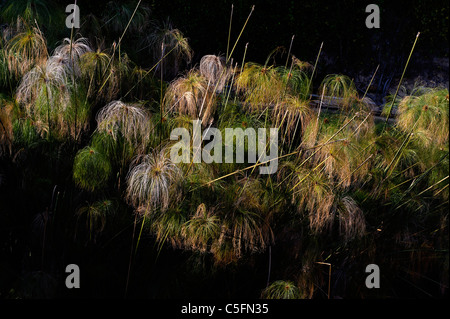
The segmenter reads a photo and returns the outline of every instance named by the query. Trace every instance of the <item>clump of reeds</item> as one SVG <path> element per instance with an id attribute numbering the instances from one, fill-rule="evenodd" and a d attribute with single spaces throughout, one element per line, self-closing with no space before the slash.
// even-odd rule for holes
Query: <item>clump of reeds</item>
<path id="1" fill-rule="evenodd" d="M 19 79 L 30 70 L 37 65 L 44 64 L 48 57 L 47 45 L 43 33 L 36 27 L 32 27 L 24 28 L 19 25 L 15 35 L 7 41 L 5 49 L 7 53 L 7 64 L 10 71 L 15 77 L 17 79 Z"/>
<path id="2" fill-rule="evenodd" d="M 106 186 L 112 171 L 111 164 L 108 158 L 103 154 L 94 148 L 89 146 L 87 146 L 78 152 L 75 158 L 73 168 L 73 179 L 78 186 L 91 192 L 99 190 Z"/>
<path id="3" fill-rule="evenodd" d="M 177 165 L 172 162 L 166 148 L 156 152 L 156 150 L 149 154 L 138 156 L 135 161 L 131 164 L 131 168 L 127 176 L 127 186 L 126 197 L 131 204 L 136 207 L 144 207 L 144 215 L 155 209 L 159 209 L 163 211 L 167 210 L 171 202 L 170 191 L 179 180 L 181 172 Z"/>
<path id="4" fill-rule="evenodd" d="M 210 244 L 217 239 L 220 232 L 220 218 L 215 214 L 214 209 L 208 209 L 204 203 L 202 203 L 197 208 L 195 213 L 183 226 L 181 233 L 184 239 L 184 245 L 187 249 L 198 250 L 202 252 L 206 252 Z"/>
<path id="5" fill-rule="evenodd" d="M 114 140 L 117 140 L 119 133 L 130 143 L 140 150 L 143 151 L 151 138 L 151 135 L 153 131 L 150 119 L 150 113 L 145 108 L 138 104 L 128 104 L 121 101 L 112 101 L 100 110 L 96 116 L 96 118 L 98 125 L 97 129 L 101 132 L 110 133 Z"/>
<path id="6" fill-rule="evenodd" d="M 272 283 L 262 291 L 261 297 L 264 299 L 300 299 L 300 292 L 298 287 L 291 281 L 278 280 Z"/>
<path id="7" fill-rule="evenodd" d="M 213 118 L 216 107 L 216 95 L 213 91 L 213 87 L 197 70 L 192 69 L 185 75 L 174 80 L 169 86 L 166 92 L 164 100 L 164 107 L 167 113 L 176 111 L 180 114 L 188 115 L 193 119 L 201 119 L 204 126 L 208 125 Z"/>
<path id="8" fill-rule="evenodd" d="M 200 61 L 199 69 L 200 73 L 207 81 L 210 87 L 217 92 L 222 92 L 229 77 L 230 77 L 231 69 L 228 69 L 225 62 L 225 58 L 223 57 L 212 55 L 204 55 Z"/>

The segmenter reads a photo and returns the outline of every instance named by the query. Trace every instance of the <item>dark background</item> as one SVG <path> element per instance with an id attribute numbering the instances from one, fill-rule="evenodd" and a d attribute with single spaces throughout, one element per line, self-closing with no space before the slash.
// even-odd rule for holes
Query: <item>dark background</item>
<path id="1" fill-rule="evenodd" d="M 174 0 L 154 1 L 142 1 L 142 5 L 147 5 L 151 8 L 153 20 L 164 21 L 169 17 L 174 27 L 180 29 L 189 40 L 194 53 L 193 64 L 197 63 L 204 54 L 226 54 L 231 5 L 234 5 L 230 46 L 231 50 L 254 4 L 255 9 L 236 47 L 233 56 L 237 62 L 241 63 L 245 45 L 249 43 L 246 60 L 263 64 L 271 51 L 280 46 L 285 47 L 285 55 L 277 54 L 272 62 L 284 65 L 292 35 L 295 35 L 291 53 L 299 59 L 314 64 L 321 43 L 324 43 L 317 70 L 318 81 L 328 74 L 339 73 L 352 77 L 360 90 L 364 90 L 377 66 L 379 70 L 374 81 L 375 97 L 378 103 L 397 85 L 417 33 L 421 33 L 408 67 L 404 83 L 414 82 L 418 76 L 428 86 L 442 85 L 448 87 L 448 64 L 449 44 L 448 40 L 449 6 L 448 1 L 438 0 L 425 1 L 421 0 L 403 1 L 348 0 L 334 1 L 326 0 L 310 1 L 282 0 L 278 1 L 264 0 L 223 0 L 215 1 L 193 0 Z M 364 23 L 368 15 L 365 11 L 366 6 L 373 3 L 380 7 L 380 29 L 368 29 Z M 103 1 L 79 1 L 81 13 L 92 12 L 101 16 Z M 145 57 L 141 63 L 145 64 Z"/>
<path id="2" fill-rule="evenodd" d="M 375 69 L 379 64 L 379 69 L 373 83 L 371 97 L 379 104 L 383 104 L 385 96 L 396 88 L 417 33 L 420 35 L 405 76 L 404 84 L 411 86 L 417 81 L 427 86 L 448 86 L 448 66 L 449 44 L 448 40 L 449 14 L 449 2 L 444 0 L 389 1 L 385 0 L 347 0 L 335 1 L 325 0 L 309 1 L 287 0 L 219 0 L 215 1 L 195 0 L 142 0 L 140 6 L 149 8 L 149 19 L 161 25 L 167 19 L 187 37 L 194 52 L 194 58 L 190 67 L 198 63 L 204 54 L 226 54 L 231 7 L 234 4 L 230 45 L 231 50 L 254 4 L 255 9 L 233 53 L 234 62 L 241 63 L 245 45 L 249 43 L 246 60 L 263 64 L 270 53 L 279 46 L 284 48 L 284 55 L 278 52 L 270 62 L 284 66 L 292 35 L 296 35 L 291 52 L 299 59 L 314 64 L 321 42 L 324 44 L 316 72 L 316 79 L 312 86 L 317 87 L 326 75 L 336 73 L 348 75 L 354 80 L 358 89 L 364 91 Z M 141 39 L 153 29 L 148 26 L 138 32 L 130 28 L 122 41 L 124 50 L 134 62 L 144 67 L 151 67 L 154 61 L 150 52 L 142 49 Z M 132 10 L 139 1 L 101 1 L 78 0 L 82 23 L 91 13 L 100 19 L 111 16 L 108 2 L 114 2 L 118 8 L 123 4 L 128 4 L 128 10 Z M 54 19 L 47 23 L 41 21 L 41 28 L 52 32 L 45 32 L 50 48 L 56 46 L 56 42 L 70 36 L 70 30 L 65 28 L 63 20 Z M 373 3 L 379 5 L 381 28 L 369 30 L 364 23 L 369 13 L 365 12 L 366 6 Z M 113 42 L 118 40 L 120 33 L 111 32 L 111 23 L 103 27 L 101 37 L 105 37 L 104 49 L 110 48 Z M 46 0 L 51 4 L 52 16 L 55 9 L 65 19 L 65 8 L 73 0 Z M 93 28 L 87 27 L 81 36 L 86 36 Z M 55 23 L 62 24 L 61 28 L 55 28 Z M 0 7 L 8 2 L 0 0 Z M 54 30 L 59 31 L 53 37 Z M 33 0 L 37 3 L 43 0 Z"/>

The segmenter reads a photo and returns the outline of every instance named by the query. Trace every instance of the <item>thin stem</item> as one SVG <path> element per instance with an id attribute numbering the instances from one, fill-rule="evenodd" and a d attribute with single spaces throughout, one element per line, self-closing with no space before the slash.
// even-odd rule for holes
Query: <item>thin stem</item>
<path id="1" fill-rule="evenodd" d="M 145 78 L 156 66 L 174 50 L 177 46 L 175 46 L 168 52 L 151 68 L 147 71 L 145 73 L 135 84 L 123 97 L 123 98 L 127 97 L 130 92 Z M 105 82 L 102 86 L 103 89 Z"/>
<path id="2" fill-rule="evenodd" d="M 323 45 L 323 41 L 320 46 L 320 48 L 317 56 L 316 59 L 311 76 L 310 80 L 308 84 L 307 90 L 307 94 L 309 94 L 310 87 L 313 80 L 313 79 L 318 62 L 322 49 Z"/>
<path id="3" fill-rule="evenodd" d="M 233 53 L 236 46 L 247 24 L 254 10 L 255 6 L 254 4 L 251 9 L 251 11 L 247 18 L 247 19 L 244 24 L 243 28 L 242 28 L 240 33 L 229 55 L 226 60 L 226 62 L 228 62 Z"/>
<path id="4" fill-rule="evenodd" d="M 48 216 L 48 211 L 47 211 L 43 214 L 44 220 L 44 228 L 42 244 L 41 264 L 41 268 L 43 271 L 44 267 L 44 264 L 45 248 L 46 235 Z"/>
<path id="5" fill-rule="evenodd" d="M 325 86 L 322 91 L 321 98 L 319 106 L 319 109 L 317 117 L 316 124 L 318 130 L 320 129 L 319 126 L 319 120 L 320 116 L 323 103 L 324 94 L 325 90 Z"/>
<path id="6" fill-rule="evenodd" d="M 47 135 L 49 140 L 51 132 L 50 115 L 50 104 L 48 90 L 48 85 L 45 85 L 46 98 L 47 102 L 47 113 L 48 129 L 48 133 Z"/>
<path id="7" fill-rule="evenodd" d="M 268 270 L 268 275 L 266 287 L 270 286 L 269 285 L 271 273 L 271 268 L 272 258 L 271 249 L 271 245 L 269 245 L 269 250 L 268 248 L 269 253 L 269 257 Z"/>
<path id="8" fill-rule="evenodd" d="M 204 106 L 204 104 L 205 103 L 209 90 L 209 88 L 211 80 L 209 78 L 208 82 L 205 95 L 204 96 L 201 107 L 200 108 L 198 116 L 198 118 L 199 120 Z"/>
<path id="9" fill-rule="evenodd" d="M 330 295 L 331 279 L 331 268 L 333 266 L 329 263 L 319 262 L 315 262 L 318 264 L 325 265 L 329 267 L 329 272 L 328 289 L 328 299 L 330 299 Z"/>
<path id="10" fill-rule="evenodd" d="M 144 213 L 144 215 L 140 230 L 136 246 L 134 254 L 135 253 L 136 255 L 138 247 L 140 242 L 141 236 L 145 222 L 146 217 L 146 213 Z"/>
<path id="11" fill-rule="evenodd" d="M 422 191 L 418 194 L 416 195 L 418 196 L 422 195 L 422 194 L 431 189 L 435 186 L 439 184 L 449 178 L 449 175 L 448 175 L 442 179 L 429 187 L 426 189 Z"/>
<path id="12" fill-rule="evenodd" d="M 338 187 L 345 181 L 349 178 L 359 169 L 369 160 L 375 155 L 373 154 L 372 154 L 367 158 L 356 168 L 342 180 L 341 181 L 337 186 Z"/>
<path id="13" fill-rule="evenodd" d="M 78 111 L 77 98 L 76 94 L 77 90 L 75 81 L 74 76 L 74 71 L 73 50 L 73 40 L 74 28 L 74 24 L 72 24 L 70 39 L 70 49 L 69 53 L 70 61 L 72 72 L 71 76 L 72 78 L 72 82 L 74 86 L 74 93 L 75 97 L 74 99 L 75 107 L 74 128 L 74 134 L 75 138 L 77 136 L 76 131 L 77 133 L 77 116 Z M 77 6 L 77 1 L 75 0 L 75 9 L 73 10 L 76 10 Z"/>
<path id="14" fill-rule="evenodd" d="M 161 143 L 163 131 L 163 109 L 162 111 L 163 103 L 163 61 L 164 47 L 164 43 L 162 43 L 161 46 L 161 55 L 160 74 L 160 118 L 160 145 Z"/>
<path id="15" fill-rule="evenodd" d="M 241 75 L 244 67 L 245 60 L 247 49 L 249 43 L 247 42 L 245 46 L 243 58 L 240 71 L 240 73 Z M 236 103 L 237 94 L 236 94 L 234 99 L 234 103 Z"/>
<path id="16" fill-rule="evenodd" d="M 127 25 L 118 41 L 118 43 L 119 44 L 115 45 L 113 43 L 113 52 L 107 66 L 106 65 L 105 71 L 102 76 L 102 78 L 105 76 L 106 72 L 109 67 L 110 66 L 115 54 L 117 47 L 117 45 L 121 45 L 120 44 L 128 28 L 131 23 L 132 19 L 133 19 L 136 12 L 142 0 L 139 0 L 139 1 L 134 11 L 127 24 Z M 103 87 L 104 83 L 102 86 Z"/>
<path id="17" fill-rule="evenodd" d="M 416 44 L 419 36 L 420 34 L 420 32 L 418 32 L 408 58 L 401 77 L 396 90 L 394 97 L 390 106 L 389 109 L 388 115 L 387 115 L 383 129 L 383 132 L 388 122 L 390 115 L 391 117 L 391 112 L 400 88 L 404 76 L 411 57 Z"/>
<path id="18" fill-rule="evenodd" d="M 228 103 L 229 97 L 231 93 L 232 88 L 234 81 L 235 73 L 236 73 L 235 71 L 237 67 L 237 63 L 236 61 L 235 68 L 233 70 L 233 75 L 231 81 L 230 88 L 227 95 L 225 103 L 224 110 L 225 112 Z"/>
<path id="19" fill-rule="evenodd" d="M 378 64 L 374 73 L 370 81 L 368 86 L 367 87 L 365 92 L 361 100 L 365 100 L 364 99 L 366 96 L 370 87 L 371 87 L 372 81 L 373 81 L 376 74 L 380 65 Z"/>
<path id="20" fill-rule="evenodd" d="M 285 99 L 284 98 L 286 94 L 287 88 L 288 83 L 290 79 L 293 66 L 294 62 L 293 58 L 290 66 L 290 67 L 284 87 L 283 94 L 281 99 Z"/>
<path id="21" fill-rule="evenodd" d="M 288 52 L 285 65 L 285 70 L 287 67 L 287 66 L 291 50 L 293 42 L 295 35 L 292 35 L 292 36 L 289 49 Z"/>
<path id="22" fill-rule="evenodd" d="M 227 43 L 226 60 L 228 61 L 229 46 L 230 40 L 231 31 L 232 21 L 234 5 L 232 3 L 231 8 L 230 21 L 229 26 L 228 39 Z"/>
<path id="23" fill-rule="evenodd" d="M 434 194 L 434 198 L 435 197 L 448 187 L 449 187 L 449 186 L 448 182 L 446 185 Z"/>

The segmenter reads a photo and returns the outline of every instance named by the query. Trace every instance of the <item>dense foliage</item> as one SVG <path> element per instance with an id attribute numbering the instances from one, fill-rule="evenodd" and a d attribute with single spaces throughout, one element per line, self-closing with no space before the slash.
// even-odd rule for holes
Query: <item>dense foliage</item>
<path id="1" fill-rule="evenodd" d="M 101 12 L 84 4 L 81 30 L 64 29 L 64 10 L 57 0 L 2 1 L 3 24 L 0 51 L 0 298 L 91 297 L 231 297 L 294 298 L 441 297 L 448 294 L 449 92 L 445 86 L 404 88 L 396 95 L 388 95 L 380 115 L 367 95 L 372 81 L 359 88 L 352 78 L 338 71 L 325 75 L 317 71 L 322 28 L 339 33 L 345 21 L 329 19 L 322 25 L 294 17 L 296 5 L 315 12 L 332 10 L 323 4 L 300 4 L 297 0 L 276 8 L 270 21 L 249 20 L 237 53 L 225 55 L 229 13 L 228 3 L 216 11 L 198 4 L 175 1 L 145 3 L 109 1 Z M 247 157 L 244 163 L 174 163 L 170 156 L 172 129 L 181 127 L 193 134 L 193 120 L 202 119 L 202 129 L 217 128 L 223 133 L 228 128 L 280 128 L 277 173 L 263 176 Z M 288 55 L 279 48 L 265 53 L 268 45 L 278 46 L 269 39 L 261 51 L 256 44 L 251 51 L 264 52 L 263 65 L 255 53 L 246 55 L 248 39 L 260 28 L 287 30 L 296 28 L 302 26 Z M 83 273 L 83 287 L 78 290 L 65 289 L 65 265 L 76 263 Z M 245 1 L 234 8 L 230 53 L 250 9 Z M 365 288 L 365 266 L 374 263 L 382 269 L 382 290 Z M 427 23 L 429 16 L 445 26 L 438 4 L 434 4 L 420 16 Z M 173 20 L 187 29 L 178 29 L 163 16 L 171 5 L 185 7 L 184 14 L 174 12 Z M 448 35 L 424 30 L 425 43 L 434 44 Z M 409 10 L 419 22 L 418 10 L 426 5 L 421 1 L 412 1 Z M 411 43 L 390 46 L 407 55 Z M 248 142 L 235 140 L 230 147 L 248 149 Z M 214 16 L 218 28 L 200 27 Z M 195 57 L 197 47 L 214 51 Z M 351 45 L 336 37 L 342 52 Z M 307 55 L 298 48 L 309 39 Z M 365 31 L 355 33 L 354 41 L 366 36 Z M 368 59 L 366 63 L 375 70 L 378 62 Z M 258 2 L 258 7 L 274 8 L 273 4 Z M 190 146 L 190 160 L 199 150 Z M 364 15 L 354 18 L 363 24 Z M 387 120 L 387 110 L 394 118 Z"/>

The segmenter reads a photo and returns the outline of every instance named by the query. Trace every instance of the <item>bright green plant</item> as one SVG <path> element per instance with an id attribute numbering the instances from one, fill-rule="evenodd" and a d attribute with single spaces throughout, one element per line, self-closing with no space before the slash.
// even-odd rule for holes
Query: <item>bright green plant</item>
<path id="1" fill-rule="evenodd" d="M 288 281 L 278 280 L 273 283 L 263 290 L 261 297 L 264 299 L 300 299 L 300 294 L 299 289 L 292 281 Z"/>
<path id="2" fill-rule="evenodd" d="M 91 192 L 98 191 L 105 188 L 110 177 L 112 169 L 111 168 L 111 164 L 108 158 L 100 152 L 92 147 L 88 146 L 78 152 L 74 159 L 73 174 L 74 182 L 81 188 Z"/>

